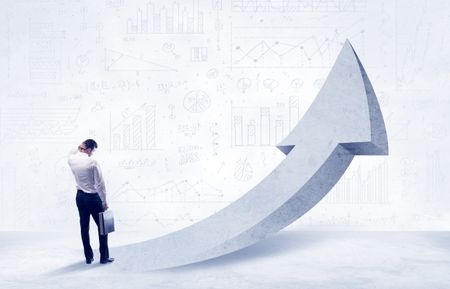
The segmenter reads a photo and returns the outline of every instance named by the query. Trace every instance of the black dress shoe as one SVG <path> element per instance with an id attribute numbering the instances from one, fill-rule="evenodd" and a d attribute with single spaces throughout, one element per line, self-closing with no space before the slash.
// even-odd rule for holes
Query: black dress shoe
<path id="1" fill-rule="evenodd" d="M 101 260 L 100 262 L 101 264 L 105 264 L 109 263 L 114 262 L 114 258 L 107 258 L 109 259 Z"/>
<path id="2" fill-rule="evenodd" d="M 86 259 L 86 264 L 91 264 L 94 260 L 94 258 L 89 258 L 91 259 Z"/>

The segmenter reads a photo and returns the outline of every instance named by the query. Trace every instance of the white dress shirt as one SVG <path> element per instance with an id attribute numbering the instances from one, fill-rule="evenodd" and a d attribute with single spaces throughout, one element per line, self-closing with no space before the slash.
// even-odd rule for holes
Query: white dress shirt
<path id="1" fill-rule="evenodd" d="M 98 193 L 104 206 L 106 203 L 106 192 L 105 185 L 100 168 L 97 162 L 94 158 L 88 156 L 88 154 L 81 152 L 77 149 L 71 151 L 69 155 L 68 163 L 75 177 L 77 190 L 79 189 L 87 193 Z"/>

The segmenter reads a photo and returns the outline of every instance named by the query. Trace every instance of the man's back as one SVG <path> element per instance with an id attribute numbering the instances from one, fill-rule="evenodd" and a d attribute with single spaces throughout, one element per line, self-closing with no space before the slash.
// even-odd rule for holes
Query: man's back
<path id="1" fill-rule="evenodd" d="M 91 158 L 86 154 L 81 152 L 77 152 L 70 155 L 68 161 L 68 163 L 74 175 L 77 184 L 77 188 L 82 190 L 88 193 L 94 193 L 95 191 L 93 186 L 94 182 L 92 168 L 93 170 L 92 162 Z"/>
<path id="2" fill-rule="evenodd" d="M 100 168 L 96 160 L 85 153 L 78 151 L 70 154 L 68 159 L 68 163 L 75 177 L 77 189 L 79 189 L 87 193 L 98 193 L 104 205 L 106 204 L 106 200 L 105 191 L 106 191 L 104 182 Z"/>
<path id="3" fill-rule="evenodd" d="M 95 159 L 91 158 L 92 153 L 97 148 L 97 144 L 93 139 L 89 139 L 78 145 L 78 151 L 73 151 L 69 154 L 68 163 L 75 177 L 77 190 L 76 201 L 77 207 L 79 212 L 80 220 L 81 236 L 83 244 L 85 258 L 87 264 L 91 264 L 94 259 L 93 251 L 90 245 L 89 234 L 89 225 L 90 215 L 94 218 L 95 223 L 99 226 L 99 214 L 109 208 L 106 202 L 106 191 L 105 186 L 99 165 Z M 114 262 L 114 258 L 109 258 L 109 252 L 107 239 L 107 235 L 101 235 L 99 230 L 100 256 L 100 263 L 104 264 Z"/>

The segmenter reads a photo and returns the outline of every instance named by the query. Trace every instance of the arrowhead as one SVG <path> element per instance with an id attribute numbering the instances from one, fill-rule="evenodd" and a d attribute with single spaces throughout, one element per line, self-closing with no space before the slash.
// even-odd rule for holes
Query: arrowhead
<path id="1" fill-rule="evenodd" d="M 344 44 L 332 69 L 316 98 L 302 119 L 284 140 L 277 146 L 283 153 L 287 154 L 297 145 L 309 139 L 314 142 L 327 142 L 334 141 L 336 145 L 340 144 L 354 155 L 388 155 L 388 142 L 383 118 L 374 90 L 360 61 L 348 39 Z"/>

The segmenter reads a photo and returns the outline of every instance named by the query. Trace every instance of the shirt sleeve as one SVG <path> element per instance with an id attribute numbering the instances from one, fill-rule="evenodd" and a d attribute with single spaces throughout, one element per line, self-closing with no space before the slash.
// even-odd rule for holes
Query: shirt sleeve
<path id="1" fill-rule="evenodd" d="M 73 148 L 68 152 L 68 156 L 71 156 L 75 154 L 79 151 L 78 148 Z"/>
<path id="2" fill-rule="evenodd" d="M 93 164 L 94 185 L 94 186 L 99 195 L 101 199 L 103 204 L 106 204 L 106 190 L 104 180 L 102 175 L 101 170 L 97 162 L 95 161 Z"/>

